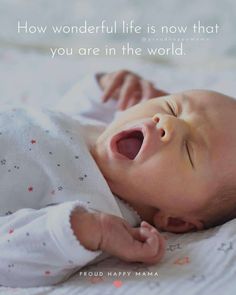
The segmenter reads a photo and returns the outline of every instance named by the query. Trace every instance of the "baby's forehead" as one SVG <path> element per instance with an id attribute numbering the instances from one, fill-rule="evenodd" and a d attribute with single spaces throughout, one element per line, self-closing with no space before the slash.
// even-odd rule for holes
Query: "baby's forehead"
<path id="1" fill-rule="evenodd" d="M 232 113 L 232 109 L 233 110 L 233 114 L 235 117 L 236 105 L 236 100 L 233 98 L 225 95 L 218 92 L 206 90 L 189 90 L 187 91 L 181 92 L 174 95 L 172 96 L 175 98 L 176 102 L 180 104 L 180 106 L 182 106 L 187 105 L 191 107 L 193 111 L 206 111 L 206 110 L 215 112 L 215 116 L 218 112 L 218 115 L 223 115 L 223 112 Z"/>
<path id="2" fill-rule="evenodd" d="M 215 138 L 217 138 L 217 142 L 226 143 L 226 141 L 231 145 L 235 145 L 236 141 L 236 133 L 234 132 L 236 125 L 236 100 L 231 97 L 222 94 L 217 92 L 204 90 L 191 90 L 180 93 L 176 96 L 176 103 L 180 104 L 180 108 L 182 108 L 184 114 L 187 113 L 187 115 L 192 114 L 198 118 L 198 124 L 206 127 L 207 133 L 211 134 Z"/>
<path id="3" fill-rule="evenodd" d="M 182 92 L 176 94 L 176 99 L 181 103 L 188 102 L 195 104 L 202 104 L 204 105 L 214 103 L 221 103 L 223 99 L 224 101 L 226 96 L 225 96 L 222 94 L 216 92 L 205 90 L 190 90 Z"/>

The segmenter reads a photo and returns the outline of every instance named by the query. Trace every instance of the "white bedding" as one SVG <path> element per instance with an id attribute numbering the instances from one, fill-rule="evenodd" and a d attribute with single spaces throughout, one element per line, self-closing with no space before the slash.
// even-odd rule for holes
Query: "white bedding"
<path id="1" fill-rule="evenodd" d="M 124 263 L 115 258 L 109 258 L 93 266 L 87 266 L 83 271 L 92 271 L 94 276 L 83 276 L 79 273 L 66 282 L 57 286 L 44 288 L 16 289 L 0 287 L 0 294 L 85 294 L 128 294 L 159 294 L 166 295 L 174 294 L 178 295 L 186 294 L 190 295 L 197 294 L 234 294 L 236 289 L 236 256 L 235 252 L 236 242 L 236 219 L 222 226 L 202 232 L 180 235 L 164 233 L 167 239 L 167 249 L 165 257 L 160 264 L 150 267 L 145 267 L 140 264 L 134 264 Z M 0 103 L 19 102 L 34 105 L 54 106 L 60 98 L 69 90 L 71 86 L 87 73 L 98 70 L 107 71 L 125 67 L 136 71 L 154 82 L 162 88 L 169 91 L 176 91 L 189 88 L 207 88 L 217 90 L 236 97 L 235 80 L 236 69 L 204 72 L 200 70 L 194 72 L 190 70 L 182 70 L 172 67 L 140 63 L 139 61 L 115 60 L 105 64 L 103 59 L 96 59 L 96 66 L 93 61 L 66 59 L 57 59 L 53 60 L 46 56 L 31 52 L 23 53 L 16 50 L 0 50 Z M 98 271 L 104 277 L 96 276 Z"/>

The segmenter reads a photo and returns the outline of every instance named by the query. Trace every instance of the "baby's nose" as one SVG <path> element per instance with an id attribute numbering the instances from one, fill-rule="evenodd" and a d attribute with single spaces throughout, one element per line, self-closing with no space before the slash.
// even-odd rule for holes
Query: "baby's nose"
<path id="1" fill-rule="evenodd" d="M 161 140 L 167 140 L 167 135 L 165 129 L 160 126 L 158 126 L 158 128 L 160 132 Z M 152 121 L 156 124 L 158 124 L 160 121 L 160 117 L 156 114 L 152 117 Z"/>
<path id="2" fill-rule="evenodd" d="M 152 121 L 156 124 L 160 121 L 159 117 L 156 113 L 152 118 Z"/>

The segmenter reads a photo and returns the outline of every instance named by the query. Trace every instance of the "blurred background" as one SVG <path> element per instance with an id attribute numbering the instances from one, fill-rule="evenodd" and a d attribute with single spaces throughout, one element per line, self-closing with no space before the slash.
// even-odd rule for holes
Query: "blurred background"
<path id="1" fill-rule="evenodd" d="M 135 71 L 158 84 L 162 88 L 171 91 L 177 91 L 189 88 L 208 88 L 235 95 L 236 43 L 236 2 L 232 0 L 200 0 L 196 1 L 182 0 L 148 0 L 121 0 L 117 1 L 99 0 L 33 0 L 0 0 L 0 88 L 1 102 L 19 102 L 33 104 L 44 104 L 52 106 L 71 86 L 85 75 L 99 71 L 113 71 L 123 68 Z M 194 37 L 209 39 L 204 41 L 190 41 L 193 36 L 190 32 L 181 37 L 189 40 L 183 42 L 187 54 L 183 56 L 152 56 L 145 54 L 133 57 L 118 55 L 114 57 L 101 55 L 92 57 L 80 56 L 60 56 L 52 59 L 50 55 L 50 47 L 102 47 L 106 45 L 118 48 L 124 43 L 129 42 L 131 46 L 143 48 L 148 47 L 167 47 L 169 42 L 148 40 L 148 36 L 144 34 L 86 34 L 82 35 L 70 34 L 54 34 L 49 30 L 44 34 L 17 34 L 17 22 L 26 23 L 40 26 L 65 25 L 83 25 L 85 20 L 91 25 L 99 25 L 104 18 L 111 25 L 115 20 L 120 23 L 124 20 L 128 22 L 132 20 L 137 24 L 144 27 L 148 24 L 153 24 L 157 26 L 186 25 L 190 28 L 195 23 L 200 20 L 202 25 L 219 25 L 219 34 L 198 35 Z M 177 38 L 181 36 L 170 34 L 164 37 Z"/>

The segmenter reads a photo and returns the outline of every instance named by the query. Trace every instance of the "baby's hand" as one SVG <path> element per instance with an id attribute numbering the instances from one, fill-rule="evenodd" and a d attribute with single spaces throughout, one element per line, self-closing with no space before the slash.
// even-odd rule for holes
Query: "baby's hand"
<path id="1" fill-rule="evenodd" d="M 102 74 L 98 75 L 98 81 L 100 86 L 104 92 L 102 97 L 102 101 L 105 102 L 112 98 L 118 100 L 118 108 L 121 110 L 125 110 L 125 109 L 134 105 L 138 103 L 142 100 L 146 100 L 152 98 L 167 95 L 167 93 L 163 91 L 159 90 L 154 87 L 152 83 L 129 71 L 125 70 L 119 71 L 107 74 Z"/>
<path id="2" fill-rule="evenodd" d="M 155 264 L 161 259 L 164 254 L 165 248 L 165 241 L 164 239 L 153 226 L 144 221 L 142 222 L 140 227 L 136 228 L 132 228 L 124 219 L 112 215 L 101 213 L 87 213 L 89 212 L 78 215 L 79 219 L 74 216 L 72 220 L 72 227 L 74 231 L 81 243 L 83 245 L 90 250 L 102 250 L 123 260 L 130 262 L 143 262 L 149 264 Z"/>
<path id="3" fill-rule="evenodd" d="M 149 264 L 155 264 L 160 261 L 164 254 L 165 250 L 165 241 L 163 237 L 158 233 L 157 229 L 152 226 L 143 220 L 140 227 L 136 228 L 131 227 L 125 220 L 115 216 L 111 215 L 101 215 L 102 235 L 102 239 L 100 245 L 100 249 L 112 255 L 116 256 L 125 261 L 132 262 L 143 262 Z"/>

